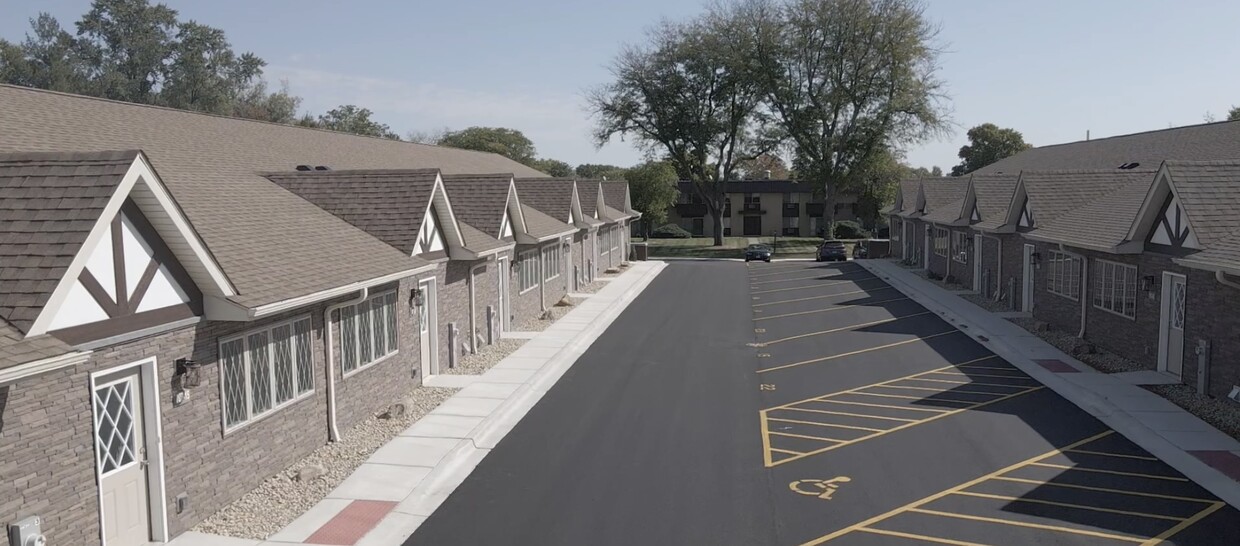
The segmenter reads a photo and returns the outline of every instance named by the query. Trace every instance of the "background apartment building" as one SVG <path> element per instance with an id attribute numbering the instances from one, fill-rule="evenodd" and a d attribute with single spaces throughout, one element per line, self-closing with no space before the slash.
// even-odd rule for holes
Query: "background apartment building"
<path id="1" fill-rule="evenodd" d="M 814 194 L 815 185 L 789 180 L 753 180 L 727 182 L 723 224 L 724 236 L 823 236 L 825 231 L 823 198 Z M 676 203 L 669 212 L 669 222 L 678 225 L 696 236 L 714 236 L 714 226 L 708 207 L 689 181 L 679 181 L 679 196 Z M 857 201 L 855 196 L 840 196 L 835 207 L 835 217 L 837 221 L 857 219 Z"/>

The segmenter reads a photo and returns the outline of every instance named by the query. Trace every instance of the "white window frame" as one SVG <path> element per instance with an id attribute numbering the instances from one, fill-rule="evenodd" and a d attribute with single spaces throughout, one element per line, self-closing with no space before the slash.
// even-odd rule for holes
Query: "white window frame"
<path id="1" fill-rule="evenodd" d="M 1138 297 L 1138 287 L 1137 266 L 1106 260 L 1093 260 L 1095 266 L 1093 274 L 1093 289 L 1092 300 L 1095 308 L 1129 319 L 1135 320 Z"/>
<path id="2" fill-rule="evenodd" d="M 969 236 L 968 232 L 962 231 L 951 231 L 950 235 L 952 248 L 951 252 L 953 260 L 959 263 L 968 264 L 968 246 Z"/>
<path id="3" fill-rule="evenodd" d="M 554 245 L 544 248 L 542 252 L 542 281 L 549 281 L 558 278 L 561 272 L 561 250 L 560 243 L 557 241 Z"/>
<path id="4" fill-rule="evenodd" d="M 942 257 L 947 257 L 948 253 L 949 238 L 947 229 L 936 226 L 934 226 L 932 235 L 933 249 L 934 255 Z"/>
<path id="5" fill-rule="evenodd" d="M 1075 301 L 1080 301 L 1082 258 L 1068 253 L 1050 249 L 1047 253 L 1046 265 L 1047 269 L 1047 292 Z"/>
<path id="6" fill-rule="evenodd" d="M 313 395 L 315 391 L 315 371 L 313 321 L 311 315 L 304 315 L 225 337 L 219 338 L 217 345 L 221 418 L 224 434 L 229 434 L 261 420 L 281 410 Z M 228 423 L 227 390 L 223 345 L 241 340 L 242 370 L 244 382 L 244 402 L 245 418 L 232 424 Z M 251 356 L 249 337 L 264 332 L 267 337 L 267 364 L 270 376 L 269 386 L 271 407 L 255 415 L 253 408 L 253 390 L 250 385 L 253 376 L 251 372 Z M 276 383 L 274 331 L 282 326 L 289 326 L 291 330 L 291 340 L 290 355 L 294 358 L 293 365 L 294 396 L 283 402 L 277 402 L 277 387 Z M 301 377 L 296 360 L 297 351 L 296 342 L 296 323 L 307 322 L 306 336 L 308 364 L 310 372 L 308 387 L 301 384 Z"/>
<path id="7" fill-rule="evenodd" d="M 395 289 L 380 292 L 370 295 L 365 302 L 340 308 L 339 345 L 341 353 L 341 362 L 342 378 L 348 378 L 391 357 L 399 352 L 399 320 L 391 320 L 387 317 L 395 317 L 399 307 Z M 388 326 L 394 326 L 396 335 L 392 336 L 388 330 L 384 330 L 384 338 L 386 350 L 383 354 L 375 354 L 375 302 L 386 305 L 390 297 L 391 314 L 384 317 Z M 355 315 L 353 322 L 353 349 L 355 366 L 350 369 L 346 368 L 344 335 L 345 331 L 345 313 L 351 310 Z M 367 304 L 368 341 L 371 352 L 370 359 L 365 362 L 362 357 L 362 324 L 361 315 L 355 310 L 363 304 Z"/>
<path id="8" fill-rule="evenodd" d="M 524 294 L 538 287 L 541 283 L 539 279 L 540 273 L 537 268 L 541 261 L 539 253 L 536 249 L 518 253 L 518 279 L 519 295 Z M 526 281 L 530 283 L 526 287 Z"/>
<path id="9" fill-rule="evenodd" d="M 600 255 L 609 255 L 611 248 L 609 240 L 611 228 L 603 228 L 600 232 L 599 236 L 601 240 L 601 248 Z M 690 224 L 690 229 L 691 231 L 692 224 Z"/>

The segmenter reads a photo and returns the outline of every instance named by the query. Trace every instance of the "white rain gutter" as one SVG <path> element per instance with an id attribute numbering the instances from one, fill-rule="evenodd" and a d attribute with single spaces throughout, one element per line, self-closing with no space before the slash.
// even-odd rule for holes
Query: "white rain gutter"
<path id="1" fill-rule="evenodd" d="M 340 437 L 337 420 L 334 373 L 334 356 L 331 320 L 331 313 L 345 307 L 359 304 L 368 298 L 370 287 L 366 286 L 361 288 L 357 298 L 327 307 L 324 312 L 324 322 L 326 361 L 327 389 L 327 404 L 329 431 L 329 440 L 333 442 L 338 441 Z"/>
<path id="2" fill-rule="evenodd" d="M 1082 263 L 1080 297 L 1080 325 L 1077 337 L 1083 340 L 1086 333 L 1087 317 L 1087 311 L 1089 299 L 1087 296 L 1088 284 L 1088 278 L 1089 260 L 1083 255 L 1067 250 L 1061 242 L 1058 246 L 1061 252 L 1080 259 Z"/>

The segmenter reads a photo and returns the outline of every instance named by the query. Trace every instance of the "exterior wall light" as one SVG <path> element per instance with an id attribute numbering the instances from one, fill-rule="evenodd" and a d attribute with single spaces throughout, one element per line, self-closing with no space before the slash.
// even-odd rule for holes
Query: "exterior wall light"
<path id="1" fill-rule="evenodd" d="M 181 389 L 189 389 L 197 387 L 201 385 L 201 365 L 192 359 L 188 358 L 175 359 L 175 375 L 179 377 Z"/>
<path id="2" fill-rule="evenodd" d="M 422 307 L 425 303 L 425 295 L 423 290 L 419 287 L 410 289 L 410 307 Z"/>
<path id="3" fill-rule="evenodd" d="M 1141 278 L 1141 289 L 1152 297 L 1161 287 L 1161 278 L 1157 275 L 1146 275 Z"/>

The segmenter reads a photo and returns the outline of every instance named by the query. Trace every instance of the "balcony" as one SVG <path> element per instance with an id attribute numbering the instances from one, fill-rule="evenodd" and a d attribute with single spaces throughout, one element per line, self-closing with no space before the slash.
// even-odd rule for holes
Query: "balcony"
<path id="1" fill-rule="evenodd" d="M 795 218 L 800 216 L 800 203 L 784 203 L 783 208 L 783 212 L 782 216 L 786 218 L 790 217 Z"/>
<path id="2" fill-rule="evenodd" d="M 675 204 L 675 210 L 678 216 L 682 218 L 699 218 L 704 217 L 707 213 L 707 208 L 706 204 Z"/>
<path id="3" fill-rule="evenodd" d="M 806 204 L 806 213 L 811 217 L 823 217 L 824 213 L 825 207 L 823 203 L 810 203 Z"/>

